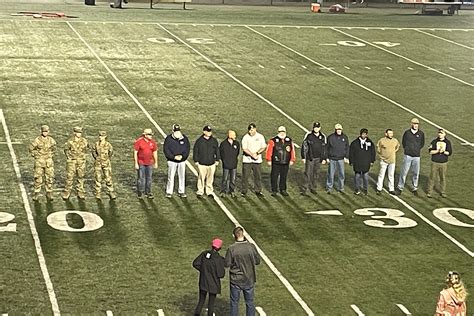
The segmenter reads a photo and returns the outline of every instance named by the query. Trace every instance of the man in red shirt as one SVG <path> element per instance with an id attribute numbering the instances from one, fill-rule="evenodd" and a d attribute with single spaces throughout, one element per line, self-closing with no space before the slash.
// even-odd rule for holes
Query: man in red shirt
<path id="1" fill-rule="evenodd" d="M 137 139 L 134 145 L 134 156 L 135 168 L 138 172 L 137 187 L 137 194 L 139 199 L 142 199 L 144 194 L 150 199 L 153 199 L 153 195 L 151 192 L 152 176 L 153 168 L 158 168 L 157 151 L 157 143 L 152 139 L 153 135 L 152 130 L 147 128 L 143 130 L 143 135 Z"/>

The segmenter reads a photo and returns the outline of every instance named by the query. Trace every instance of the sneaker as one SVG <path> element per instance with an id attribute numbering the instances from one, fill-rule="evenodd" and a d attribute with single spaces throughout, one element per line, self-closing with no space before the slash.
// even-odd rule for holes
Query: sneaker
<path id="1" fill-rule="evenodd" d="M 318 194 L 316 190 L 314 189 L 310 189 L 310 192 L 313 194 Z"/>
<path id="2" fill-rule="evenodd" d="M 226 193 L 224 192 L 222 192 L 218 195 L 221 197 L 225 197 L 226 195 Z"/>
<path id="3" fill-rule="evenodd" d="M 276 197 L 277 196 L 277 192 L 273 192 L 272 191 L 271 196 Z"/>
<path id="4" fill-rule="evenodd" d="M 255 196 L 260 197 L 264 197 L 264 194 L 260 191 L 254 193 L 257 195 Z"/>
<path id="5" fill-rule="evenodd" d="M 51 192 L 47 192 L 46 195 L 46 197 L 48 201 L 52 201 L 54 200 L 53 193 Z"/>
<path id="6" fill-rule="evenodd" d="M 77 195 L 78 199 L 84 200 L 85 198 L 85 194 L 83 193 L 78 193 Z"/>
<path id="7" fill-rule="evenodd" d="M 199 199 L 203 199 L 203 197 L 204 199 L 203 194 L 197 194 L 197 198 Z"/>
<path id="8" fill-rule="evenodd" d="M 109 195 L 110 200 L 115 200 L 117 197 L 116 193 L 114 192 L 110 192 Z"/>
<path id="9" fill-rule="evenodd" d="M 368 194 L 368 190 L 364 190 L 362 191 L 365 196 L 369 195 Z"/>
<path id="10" fill-rule="evenodd" d="M 413 195 L 418 197 L 419 196 L 418 191 L 419 190 L 414 190 L 412 191 Z"/>
<path id="11" fill-rule="evenodd" d="M 337 190 L 337 192 L 341 194 L 345 194 L 345 191 L 343 190 Z"/>
<path id="12" fill-rule="evenodd" d="M 427 193 L 426 196 L 428 198 L 432 198 L 432 197 L 431 193 Z"/>
<path id="13" fill-rule="evenodd" d="M 137 192 L 137 198 L 139 199 L 143 199 L 144 198 L 143 193 L 139 192 L 138 194 Z"/>
<path id="14" fill-rule="evenodd" d="M 376 194 L 379 195 L 381 195 L 382 191 L 380 190 L 376 190 Z M 393 194 L 389 192 L 395 192 L 393 191 L 388 192 L 391 194 Z"/>
<path id="15" fill-rule="evenodd" d="M 212 194 L 208 194 L 207 197 L 211 199 L 214 199 L 214 195 Z"/>
<path id="16" fill-rule="evenodd" d="M 446 198 L 447 198 L 447 194 L 445 193 L 441 193 L 441 197 Z"/>
<path id="17" fill-rule="evenodd" d="M 241 192 L 241 193 L 241 197 L 246 197 L 247 195 L 246 191 L 245 193 L 243 192 Z"/>
<path id="18" fill-rule="evenodd" d="M 149 193 L 146 195 L 148 199 L 154 199 L 154 197 L 153 193 Z"/>
<path id="19" fill-rule="evenodd" d="M 101 200 L 101 195 L 100 194 L 96 194 L 95 197 L 97 200 Z"/>
<path id="20" fill-rule="evenodd" d="M 303 196 L 308 196 L 308 194 L 304 191 L 303 191 L 299 193 Z"/>
<path id="21" fill-rule="evenodd" d="M 402 190 L 400 189 L 396 189 L 395 194 L 396 195 L 400 196 L 401 194 L 402 196 Z"/>
<path id="22" fill-rule="evenodd" d="M 356 195 L 360 195 L 361 193 L 362 192 L 358 190 L 353 193 Z"/>
<path id="23" fill-rule="evenodd" d="M 70 196 L 70 193 L 68 192 L 63 192 L 62 196 L 63 200 L 68 200 Z"/>
<path id="24" fill-rule="evenodd" d="M 235 198 L 238 196 L 233 192 L 230 193 L 231 198 Z"/>
<path id="25" fill-rule="evenodd" d="M 187 198 L 187 197 L 186 193 L 178 193 L 178 196 L 181 198 Z"/>
<path id="26" fill-rule="evenodd" d="M 286 192 L 288 191 L 282 191 L 280 192 L 282 196 L 288 196 L 290 195 Z"/>
<path id="27" fill-rule="evenodd" d="M 330 195 L 331 193 L 332 195 L 332 191 L 330 190 L 326 190 L 326 193 Z"/>
<path id="28" fill-rule="evenodd" d="M 389 194 L 394 195 L 401 195 L 397 193 L 397 191 L 389 191 Z M 381 192 L 381 191 L 377 191 L 380 192 L 380 193 L 377 194 L 380 194 Z"/>
<path id="29" fill-rule="evenodd" d="M 168 193 L 164 196 L 167 198 L 172 198 L 172 194 L 168 194 Z"/>

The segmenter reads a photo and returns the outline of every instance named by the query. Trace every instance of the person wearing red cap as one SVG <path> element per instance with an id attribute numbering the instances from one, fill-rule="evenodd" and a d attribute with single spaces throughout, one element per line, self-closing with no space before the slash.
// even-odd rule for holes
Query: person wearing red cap
<path id="1" fill-rule="evenodd" d="M 221 293 L 221 284 L 220 279 L 224 277 L 225 273 L 224 262 L 224 258 L 219 253 L 223 243 L 221 239 L 212 239 L 211 248 L 212 249 L 203 251 L 193 262 L 193 267 L 200 272 L 199 279 L 199 300 L 195 310 L 194 315 L 200 315 L 207 295 L 209 292 L 208 305 L 208 315 L 214 315 L 214 307 L 216 296 Z"/>

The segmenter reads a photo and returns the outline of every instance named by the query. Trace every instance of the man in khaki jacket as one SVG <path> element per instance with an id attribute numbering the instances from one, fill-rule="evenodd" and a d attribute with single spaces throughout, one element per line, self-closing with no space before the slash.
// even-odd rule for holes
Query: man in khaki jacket
<path id="1" fill-rule="evenodd" d="M 392 129 L 387 129 L 385 132 L 385 137 L 382 138 L 377 142 L 376 149 L 380 159 L 380 169 L 378 177 L 377 184 L 376 193 L 379 194 L 381 193 L 383 186 L 384 179 L 386 171 L 388 171 L 388 186 L 390 194 L 395 194 L 394 181 L 394 177 L 396 157 L 396 152 L 400 149 L 400 144 L 398 140 L 394 138 L 394 134 Z"/>

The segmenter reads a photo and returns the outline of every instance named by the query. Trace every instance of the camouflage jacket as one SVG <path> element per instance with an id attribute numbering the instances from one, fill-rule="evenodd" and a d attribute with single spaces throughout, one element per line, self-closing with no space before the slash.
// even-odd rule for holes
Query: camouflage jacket
<path id="1" fill-rule="evenodd" d="M 84 160 L 86 159 L 86 155 L 88 148 L 88 141 L 84 138 L 82 138 L 82 137 L 78 139 L 74 137 L 72 137 L 66 142 L 64 151 L 66 156 L 68 160 Z"/>
<path id="2" fill-rule="evenodd" d="M 44 159 L 42 160 L 52 159 L 54 154 L 55 154 L 56 148 L 57 143 L 52 137 L 48 136 L 45 137 L 40 135 L 33 140 L 29 147 L 30 154 L 36 159 Z"/>
<path id="3" fill-rule="evenodd" d="M 100 141 L 96 141 L 93 145 L 91 149 L 93 158 L 98 162 L 105 162 L 109 161 L 113 154 L 113 146 L 107 141 L 105 141 L 101 143 Z"/>

